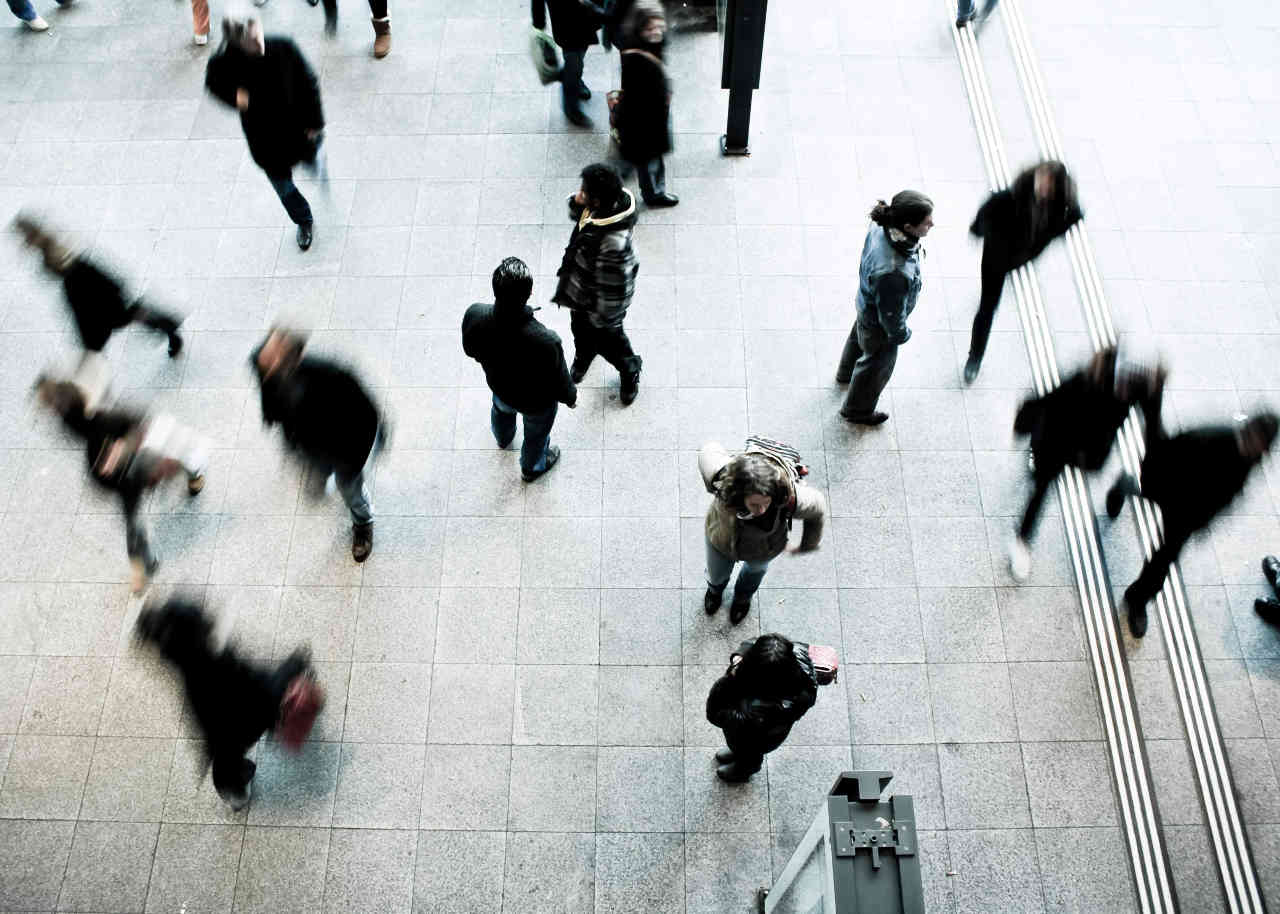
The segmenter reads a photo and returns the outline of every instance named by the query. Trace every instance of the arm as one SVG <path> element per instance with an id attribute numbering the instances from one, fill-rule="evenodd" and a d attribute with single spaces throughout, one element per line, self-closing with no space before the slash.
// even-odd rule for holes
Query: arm
<path id="1" fill-rule="evenodd" d="M 713 481 L 719 471 L 727 465 L 730 460 L 730 454 L 717 442 L 709 442 L 702 447 L 698 454 L 698 465 L 705 487 L 710 494 L 715 492 Z"/>
<path id="2" fill-rule="evenodd" d="M 803 531 L 798 550 L 802 552 L 816 550 L 819 546 L 824 528 L 827 510 L 824 496 L 820 491 L 806 484 L 796 485 L 796 504 L 794 516 L 803 521 Z"/>
<path id="3" fill-rule="evenodd" d="M 559 401 L 572 408 L 576 408 L 577 394 L 577 388 L 571 377 L 570 371 L 563 352 L 562 344 L 557 339 L 554 349 L 554 358 L 556 365 L 554 369 L 558 375 L 558 385 L 560 392 Z"/>
<path id="4" fill-rule="evenodd" d="M 706 719 L 712 724 L 723 729 L 728 726 L 739 726 L 748 722 L 752 716 L 743 709 L 743 704 L 736 693 L 732 676 L 724 675 L 714 684 L 708 696 L 706 704 Z"/>
<path id="5" fill-rule="evenodd" d="M 297 89 L 296 104 L 300 121 L 308 131 L 318 131 L 323 129 L 325 125 L 322 107 L 319 83 L 317 76 L 299 49 L 290 42 Z"/>
<path id="6" fill-rule="evenodd" d="M 911 332 L 907 325 L 906 302 L 908 288 L 907 279 L 895 271 L 881 277 L 878 284 L 878 307 L 880 324 L 887 334 L 889 342 L 895 345 L 902 345 L 910 339 Z"/>
<path id="7" fill-rule="evenodd" d="M 1154 443 L 1165 437 L 1161 417 L 1164 376 L 1160 370 L 1149 394 L 1140 401 L 1144 422 L 1144 433 L 1146 448 L 1149 453 Z"/>
<path id="8" fill-rule="evenodd" d="M 237 80 L 231 66 L 226 53 L 222 52 L 214 55 L 209 61 L 206 71 L 205 87 L 209 92 L 229 107 L 236 107 L 236 100 Z"/>

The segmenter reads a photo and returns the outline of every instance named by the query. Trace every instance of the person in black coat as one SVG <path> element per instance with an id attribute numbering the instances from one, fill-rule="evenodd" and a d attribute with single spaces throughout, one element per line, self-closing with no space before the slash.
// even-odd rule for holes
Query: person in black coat
<path id="1" fill-rule="evenodd" d="M 72 247 L 68 241 L 60 238 L 29 213 L 19 213 L 12 223 L 27 245 L 39 250 L 46 269 L 61 278 L 65 297 L 72 311 L 82 346 L 90 353 L 100 353 L 114 331 L 134 322 L 168 336 L 170 357 L 176 356 L 182 349 L 183 341 L 178 331 L 182 319 L 144 304 L 141 300 L 126 293 L 121 281 Z"/>
<path id="2" fill-rule="evenodd" d="M 563 52 L 564 62 L 561 77 L 563 110 L 568 120 L 578 127 L 592 127 L 592 121 L 581 109 L 581 101 L 590 99 L 591 93 L 582 78 L 585 52 L 591 46 L 599 43 L 597 31 L 606 17 L 604 9 L 591 0 L 531 0 L 531 15 L 534 28 L 545 30 L 547 11 L 550 10 L 552 37 Z"/>
<path id="3" fill-rule="evenodd" d="M 780 634 L 765 634 L 751 642 L 744 642 L 742 652 L 733 654 L 725 674 L 713 685 L 706 702 L 706 715 L 709 722 L 723 730 L 728 748 L 716 752 L 717 776 L 728 782 L 746 781 L 763 766 L 763 756 L 781 745 L 794 724 L 815 704 L 818 686 L 813 664 L 804 645 L 795 644 Z"/>
<path id="4" fill-rule="evenodd" d="M 1126 474 L 1121 475 L 1106 495 L 1106 511 L 1112 519 L 1119 515 L 1126 496 L 1140 496 L 1156 504 L 1162 510 L 1163 540 L 1124 595 L 1130 628 L 1135 637 L 1143 637 L 1147 628 L 1146 604 L 1159 592 L 1170 567 L 1191 535 L 1203 528 L 1242 491 L 1250 473 L 1272 447 L 1280 422 L 1269 410 L 1252 416 L 1237 416 L 1233 424 L 1195 428 L 1173 436 L 1165 435 L 1160 418 L 1161 397 L 1155 396 L 1144 410 L 1146 451 L 1141 470 L 1141 482 Z"/>
<path id="5" fill-rule="evenodd" d="M 619 108 L 618 127 L 622 156 L 636 166 L 643 201 L 650 207 L 666 207 L 678 205 L 679 197 L 666 192 L 664 155 L 672 149 L 670 125 L 670 86 L 663 61 L 666 23 L 661 5 L 652 0 L 637 0 L 629 12 L 621 37 L 625 44 L 620 52 L 622 100 Z"/>
<path id="6" fill-rule="evenodd" d="M 970 228 L 971 234 L 984 239 L 981 267 L 981 298 L 972 328 L 970 349 L 964 372 L 965 383 L 972 383 L 978 375 L 1007 274 L 1035 259 L 1051 241 L 1065 234 L 1083 215 L 1078 203 L 1075 183 L 1061 162 L 1050 160 L 1023 171 L 1008 188 L 992 194 L 980 208 Z"/>
<path id="7" fill-rule="evenodd" d="M 307 337 L 299 332 L 276 326 L 252 355 L 251 362 L 260 384 L 263 421 L 268 426 L 280 423 L 287 444 L 304 457 L 311 466 L 311 480 L 316 490 L 321 490 L 331 474 L 353 518 L 353 559 L 363 563 L 372 551 L 374 513 L 364 478 L 365 467 L 383 443 L 384 432 L 378 409 L 363 386 L 350 370 L 330 360 L 304 355 Z"/>
<path id="8" fill-rule="evenodd" d="M 529 483 L 551 469 L 559 461 L 560 449 L 549 442 L 559 402 L 575 409 L 577 390 L 564 356 L 560 336 L 537 320 L 528 302 L 534 282 L 526 264 L 518 258 L 508 256 L 493 273 L 492 284 L 495 300 L 493 305 L 478 303 L 469 306 L 462 320 L 462 341 L 464 352 L 483 366 L 492 397 L 491 428 L 500 448 L 506 448 L 515 437 L 517 412 L 524 418 L 524 437 L 520 460 L 523 479 Z"/>
<path id="9" fill-rule="evenodd" d="M 216 98 L 240 112 L 241 123 L 254 161 L 264 171 L 297 229 L 297 242 L 302 251 L 311 247 L 314 219 L 309 205 L 292 180 L 292 168 L 303 162 L 323 177 L 322 148 L 324 121 L 318 79 L 296 44 L 286 36 L 264 36 L 260 20 L 252 16 L 245 19 L 223 19 L 223 42 L 207 64 L 206 87 Z"/>
<path id="10" fill-rule="evenodd" d="M 323 693 L 316 684 L 307 651 L 297 649 L 283 661 L 270 668 L 246 661 L 231 646 L 216 651 L 211 644 L 215 624 L 198 603 L 180 597 L 160 604 L 147 604 L 140 613 L 135 628 L 139 640 L 154 647 L 181 675 L 188 704 L 201 733 L 207 760 L 211 763 L 213 784 L 219 795 L 236 811 L 249 804 L 249 787 L 257 766 L 245 755 L 268 729 L 276 728 L 286 746 L 297 749 L 323 706 Z"/>
<path id="11" fill-rule="evenodd" d="M 1044 500 L 1054 480 L 1069 465 L 1085 471 L 1096 471 L 1104 465 L 1114 440 L 1132 405 L 1148 406 L 1159 395 L 1165 378 L 1164 368 L 1119 368 L 1117 350 L 1112 346 L 1095 354 L 1086 366 L 1064 379 L 1060 385 L 1045 395 L 1028 399 L 1019 408 L 1014 425 L 1015 434 L 1030 436 L 1034 487 L 1017 534 L 1010 548 L 1010 567 L 1013 578 L 1024 582 L 1030 573 L 1030 544 Z"/>

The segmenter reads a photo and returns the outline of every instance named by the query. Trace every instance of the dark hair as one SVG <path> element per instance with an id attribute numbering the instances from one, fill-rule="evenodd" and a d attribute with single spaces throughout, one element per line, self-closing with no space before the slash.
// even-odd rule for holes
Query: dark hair
<path id="1" fill-rule="evenodd" d="M 726 469 L 726 475 L 719 488 L 719 497 L 733 509 L 745 508 L 745 498 L 750 495 L 761 495 L 769 497 L 777 502 L 789 496 L 790 492 L 782 472 L 770 459 L 756 453 L 744 453 L 735 458 Z"/>
<path id="2" fill-rule="evenodd" d="M 1248 424 L 1264 441 L 1264 450 L 1269 451 L 1280 429 L 1280 422 L 1274 412 L 1265 411 L 1249 417 Z"/>
<path id="3" fill-rule="evenodd" d="M 622 196 L 623 185 L 618 172 L 611 166 L 605 163 L 595 163 L 585 167 L 581 173 L 584 188 L 589 199 L 597 200 L 601 207 L 610 208 L 617 204 Z"/>
<path id="4" fill-rule="evenodd" d="M 903 190 L 894 195 L 891 202 L 886 204 L 885 200 L 878 200 L 869 215 L 872 221 L 883 227 L 901 229 L 907 225 L 917 225 L 931 214 L 934 208 L 932 200 L 922 193 L 912 190 Z"/>
<path id="5" fill-rule="evenodd" d="M 528 267 L 522 260 L 516 257 L 507 257 L 501 262 L 492 275 L 492 286 L 496 303 L 501 304 L 524 305 L 532 294 L 533 279 Z"/>
<path id="6" fill-rule="evenodd" d="M 756 638 L 739 663 L 735 674 L 743 690 L 755 697 L 766 699 L 778 699 L 792 696 L 806 685 L 807 673 L 795 659 L 793 642 L 781 634 L 769 633 Z"/>

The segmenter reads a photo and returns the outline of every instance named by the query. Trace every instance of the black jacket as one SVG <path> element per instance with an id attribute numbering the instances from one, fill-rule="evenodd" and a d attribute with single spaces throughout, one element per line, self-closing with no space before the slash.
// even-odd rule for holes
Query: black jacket
<path id="1" fill-rule="evenodd" d="M 591 0 L 531 0 L 532 24 L 539 29 L 546 29 L 546 12 L 549 7 L 553 39 L 564 50 L 583 50 L 599 42 L 597 30 L 606 17 L 604 8 Z"/>
<path id="2" fill-rule="evenodd" d="M 324 119 L 317 77 L 293 41 L 283 36 L 268 36 L 265 40 L 265 54 L 260 57 L 247 55 L 237 47 L 224 44 L 208 62 L 205 87 L 218 98 L 234 109 L 238 87 L 246 89 L 249 95 L 249 107 L 239 115 L 253 160 L 269 175 L 285 174 L 297 163 L 315 159 L 316 142 L 307 138 L 306 131 L 323 129 Z"/>
<path id="3" fill-rule="evenodd" d="M 376 405 L 355 376 L 345 367 L 325 359 L 308 356 L 302 359 L 294 370 L 285 375 L 277 374 L 264 381 L 260 378 L 263 420 L 268 425 L 281 424 L 287 442 L 320 466 L 331 469 L 337 474 L 350 477 L 362 470 L 379 438 L 380 419 Z"/>
<path id="4" fill-rule="evenodd" d="M 707 698 L 706 715 L 708 721 L 723 730 L 729 747 L 766 753 L 780 746 L 794 724 L 815 704 L 818 686 L 812 663 L 804 646 L 797 644 L 793 653 L 799 667 L 796 690 L 781 699 L 762 699 L 753 694 L 751 684 L 735 673 L 727 672 L 713 686 Z"/>
<path id="5" fill-rule="evenodd" d="M 623 94 L 618 125 L 623 157 L 636 164 L 643 164 L 672 150 L 670 127 L 669 84 L 661 58 L 653 54 L 653 46 L 621 50 L 621 85 Z"/>
<path id="6" fill-rule="evenodd" d="M 1014 429 L 1017 434 L 1030 436 L 1030 444 L 1036 459 L 1037 471 L 1056 476 L 1063 466 L 1071 465 L 1090 471 L 1099 470 L 1105 462 L 1118 432 L 1129 412 L 1130 404 L 1118 397 L 1112 384 L 1099 384 L 1091 379 L 1086 371 L 1080 370 L 1068 377 L 1056 388 L 1043 396 L 1029 399 L 1022 404 L 1015 419 Z"/>
<path id="7" fill-rule="evenodd" d="M 1042 211 L 1037 214 L 1034 190 L 1034 166 L 1020 174 L 1009 188 L 993 193 L 980 208 L 970 228 L 972 234 L 986 239 L 986 245 L 997 246 L 1008 270 L 1012 271 L 1036 258 L 1050 242 L 1066 233 L 1083 215 L 1078 203 L 1074 181 L 1065 174 L 1055 184 L 1055 198 L 1042 204 Z"/>
<path id="8" fill-rule="evenodd" d="M 64 293 L 73 313 L 82 345 L 87 350 L 98 352 L 105 346 L 113 331 L 130 323 L 129 309 L 131 304 L 120 281 L 84 258 L 77 258 L 62 276 Z"/>
<path id="9" fill-rule="evenodd" d="M 560 337 L 536 319 L 533 308 L 526 305 L 515 308 L 477 303 L 467 309 L 462 322 L 462 341 L 464 352 L 483 366 L 489 387 L 497 397 L 520 412 L 529 413 L 543 412 L 558 402 L 571 406 L 576 404 L 577 392 L 565 360 Z"/>
<path id="10" fill-rule="evenodd" d="M 125 437 L 139 427 L 144 422 L 141 415 L 120 410 L 96 412 L 89 418 L 79 411 L 63 415 L 63 425 L 85 442 L 85 459 L 90 476 L 99 486 L 120 496 L 126 520 L 131 523 L 136 518 L 142 497 L 151 483 L 146 469 L 131 463 L 112 476 L 103 475 L 94 469 L 105 448 L 115 440 Z"/>

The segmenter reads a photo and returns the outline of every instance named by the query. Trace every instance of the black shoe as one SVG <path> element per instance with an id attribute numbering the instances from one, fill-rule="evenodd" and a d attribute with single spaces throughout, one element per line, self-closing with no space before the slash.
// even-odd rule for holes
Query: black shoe
<path id="1" fill-rule="evenodd" d="M 743 601 L 739 601 L 735 599 L 730 608 L 730 621 L 732 625 L 737 625 L 743 621 L 750 611 L 751 605 L 750 599 Z"/>
<path id="2" fill-rule="evenodd" d="M 586 101 L 592 97 L 591 91 L 584 82 L 580 82 L 578 95 L 580 100 Z"/>
<path id="3" fill-rule="evenodd" d="M 749 780 L 754 772 L 744 772 L 734 763 L 719 765 L 716 772 L 718 777 L 722 780 L 731 783 L 740 783 Z"/>
<path id="4" fill-rule="evenodd" d="M 846 376 L 842 377 L 838 373 L 835 378 L 836 383 L 841 385 L 845 385 L 850 384 L 851 376 Z"/>
<path id="5" fill-rule="evenodd" d="M 571 368 L 571 378 L 575 384 L 581 383 L 586 376 L 589 366 L 581 366 L 575 361 Z"/>
<path id="6" fill-rule="evenodd" d="M 885 422 L 890 416 L 886 413 L 877 411 L 861 415 L 856 415 L 848 414 L 842 410 L 838 413 L 842 418 L 851 423 L 872 426 L 876 426 Z"/>
<path id="7" fill-rule="evenodd" d="M 358 563 L 363 563 L 371 554 L 373 542 L 373 522 L 353 525 L 352 557 Z"/>
<path id="8" fill-rule="evenodd" d="M 313 223 L 307 223 L 298 225 L 296 237 L 298 247 L 303 251 L 308 250 L 312 244 L 313 236 Z"/>
<path id="9" fill-rule="evenodd" d="M 733 763 L 734 759 L 734 754 L 731 749 L 726 748 L 722 748 L 715 753 L 715 758 L 717 762 L 726 765 Z"/>
<path id="10" fill-rule="evenodd" d="M 964 381 L 966 385 L 971 385 L 976 379 L 980 371 L 981 361 L 970 356 L 967 361 L 964 370 Z"/>
<path id="11" fill-rule="evenodd" d="M 1277 582 L 1280 578 L 1280 560 L 1276 556 L 1268 555 L 1262 561 L 1262 570 L 1266 578 L 1273 589 L 1280 587 Z"/>
<path id="12" fill-rule="evenodd" d="M 1127 483 L 1129 476 L 1125 474 L 1107 491 L 1105 507 L 1109 518 L 1116 519 L 1122 511 L 1126 494 L 1128 494 L 1130 487 Z"/>
<path id="13" fill-rule="evenodd" d="M 709 587 L 704 595 L 704 610 L 707 615 L 714 615 L 718 610 L 722 603 L 722 593 L 715 593 Z"/>
<path id="14" fill-rule="evenodd" d="M 957 29 L 965 27 L 969 23 L 974 21 L 976 17 L 976 12 L 966 17 L 958 18 L 957 19 L 955 24 Z"/>
<path id="15" fill-rule="evenodd" d="M 1125 591 L 1125 602 L 1128 612 L 1128 624 L 1133 637 L 1142 638 L 1146 633 L 1148 626 L 1148 616 L 1145 603 L 1140 603 L 1130 595 L 1131 588 Z"/>
<path id="16" fill-rule="evenodd" d="M 523 481 L 527 483 L 536 480 L 554 467 L 560 458 L 560 450 L 558 446 L 554 445 L 548 445 L 545 464 L 542 470 L 531 472 L 521 471 Z"/>
<path id="17" fill-rule="evenodd" d="M 306 0 L 311 7 L 315 7 L 319 5 L 319 0 Z"/>
<path id="18" fill-rule="evenodd" d="M 1280 601 L 1273 599 L 1269 599 L 1257 598 L 1254 603 L 1255 612 L 1265 621 L 1273 625 L 1280 624 Z"/>
<path id="19" fill-rule="evenodd" d="M 169 343 L 168 354 L 170 358 L 174 358 L 181 353 L 183 346 L 183 339 L 178 333 L 172 333 L 169 337 Z"/>
<path id="20" fill-rule="evenodd" d="M 621 379 L 620 400 L 623 405 L 629 405 L 635 400 L 638 395 L 640 371 L 636 371 L 622 375 Z"/>
<path id="21" fill-rule="evenodd" d="M 589 129 L 593 127 L 594 123 L 591 118 L 581 111 L 576 111 L 572 112 L 566 112 L 566 117 L 569 122 L 575 126 Z"/>
<path id="22" fill-rule="evenodd" d="M 678 196 L 665 192 L 653 196 L 644 200 L 647 207 L 654 208 L 673 207 L 679 204 L 679 200 Z"/>

